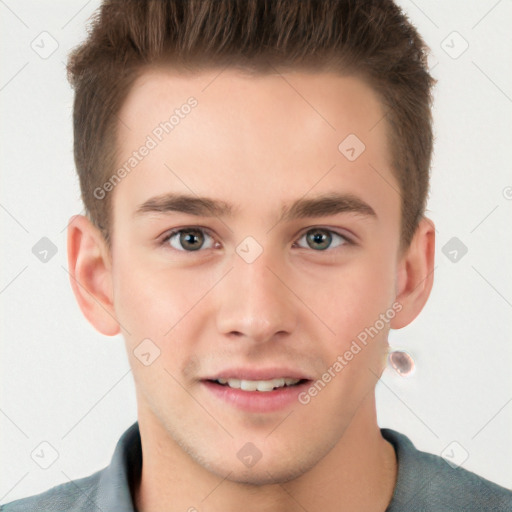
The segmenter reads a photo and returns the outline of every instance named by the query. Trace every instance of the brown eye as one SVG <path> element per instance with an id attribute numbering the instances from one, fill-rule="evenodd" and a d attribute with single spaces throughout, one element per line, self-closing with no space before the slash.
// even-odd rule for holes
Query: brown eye
<path id="1" fill-rule="evenodd" d="M 179 251 L 183 251 L 190 252 L 199 250 L 203 248 L 212 248 L 213 246 L 213 240 L 211 236 L 204 232 L 204 230 L 196 228 L 187 228 L 185 229 L 175 230 L 168 235 L 163 241 L 163 243 L 168 243 L 173 248 Z M 205 247 L 205 241 L 209 241 L 211 245 Z"/>
<path id="2" fill-rule="evenodd" d="M 190 250 L 197 250 L 201 248 L 204 242 L 204 237 L 203 233 L 198 230 L 191 230 L 187 231 L 181 231 L 179 238 L 180 243 L 185 249 Z"/>
<path id="3" fill-rule="evenodd" d="M 299 244 L 300 247 L 313 249 L 317 251 L 323 251 L 327 249 L 332 249 L 351 242 L 345 236 L 325 228 L 314 228 L 306 232 L 299 240 L 299 241 L 305 238 L 308 247 L 304 247 L 303 245 Z"/>
<path id="4" fill-rule="evenodd" d="M 330 233 L 324 230 L 312 230 L 307 233 L 306 237 L 308 245 L 313 249 L 324 250 L 326 249 L 331 245 L 332 237 Z"/>

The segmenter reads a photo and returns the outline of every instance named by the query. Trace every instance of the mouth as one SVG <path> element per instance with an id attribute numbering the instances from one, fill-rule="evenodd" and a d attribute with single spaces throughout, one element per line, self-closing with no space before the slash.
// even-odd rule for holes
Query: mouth
<path id="1" fill-rule="evenodd" d="M 233 389 L 249 392 L 257 391 L 262 393 L 266 393 L 283 388 L 287 388 L 299 386 L 309 381 L 306 379 L 301 379 L 282 377 L 268 380 L 249 380 L 233 378 L 221 378 L 210 380 L 208 378 L 208 382 Z"/>
<path id="2" fill-rule="evenodd" d="M 227 405 L 246 413 L 270 413 L 283 410 L 296 405 L 299 401 L 299 395 L 307 389 L 313 381 L 298 374 L 293 375 L 293 372 L 279 372 L 273 371 L 265 372 L 257 371 L 250 375 L 246 375 L 250 372 L 233 371 L 213 378 L 204 379 L 201 381 L 205 390 L 213 400 L 223 406 Z M 278 377 L 279 374 L 287 376 Z"/>

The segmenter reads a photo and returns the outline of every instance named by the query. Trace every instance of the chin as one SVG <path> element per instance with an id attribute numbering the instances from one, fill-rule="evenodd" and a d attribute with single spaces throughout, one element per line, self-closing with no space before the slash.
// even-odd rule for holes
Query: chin
<path id="1" fill-rule="evenodd" d="M 307 471 L 294 467 L 280 468 L 262 466 L 258 469 L 246 470 L 241 470 L 238 468 L 232 468 L 225 479 L 231 482 L 252 487 L 259 487 L 269 485 L 276 485 L 285 483 L 297 479 Z"/>
<path id="2" fill-rule="evenodd" d="M 204 459 L 195 461 L 202 465 L 205 469 L 221 478 L 234 483 L 250 486 L 258 486 L 282 484 L 297 479 L 314 467 L 319 460 L 302 461 L 297 457 L 293 458 L 287 457 L 272 461 L 263 458 L 256 463 L 253 467 L 247 468 L 237 459 L 233 459 L 211 462 Z"/>

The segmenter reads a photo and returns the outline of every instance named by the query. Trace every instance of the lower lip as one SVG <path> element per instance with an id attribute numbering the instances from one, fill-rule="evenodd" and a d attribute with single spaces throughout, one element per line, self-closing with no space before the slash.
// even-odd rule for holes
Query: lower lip
<path id="1" fill-rule="evenodd" d="M 298 403 L 298 395 L 310 386 L 310 381 L 306 381 L 300 384 L 293 386 L 287 386 L 267 392 L 253 391 L 244 391 L 240 389 L 233 389 L 226 385 L 221 385 L 208 380 L 200 382 L 215 396 L 224 401 L 244 411 L 259 413 L 272 412 L 284 409 L 294 403 Z"/>

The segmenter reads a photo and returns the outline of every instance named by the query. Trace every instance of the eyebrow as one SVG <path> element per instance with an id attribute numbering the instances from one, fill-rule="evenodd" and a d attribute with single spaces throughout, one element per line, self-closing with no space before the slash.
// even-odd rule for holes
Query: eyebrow
<path id="1" fill-rule="evenodd" d="M 352 194 L 329 193 L 310 199 L 300 198 L 288 206 L 283 206 L 279 222 L 288 221 L 296 219 L 315 217 L 323 217 L 343 213 L 351 213 L 376 218 L 377 216 L 373 208 L 361 199 Z M 179 212 L 196 216 L 232 217 L 237 210 L 235 206 L 221 200 L 184 194 L 169 193 L 151 198 L 139 206 L 135 212 L 135 216 L 152 213 L 165 214 L 172 212 Z"/>

